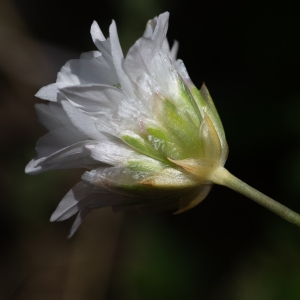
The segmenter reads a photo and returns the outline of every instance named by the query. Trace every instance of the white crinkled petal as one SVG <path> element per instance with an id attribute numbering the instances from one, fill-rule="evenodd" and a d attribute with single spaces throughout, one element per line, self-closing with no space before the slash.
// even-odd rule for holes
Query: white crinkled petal
<path id="1" fill-rule="evenodd" d="M 123 111 L 119 110 L 113 117 L 109 114 L 100 115 L 102 116 L 96 120 L 96 128 L 101 132 L 105 132 L 117 137 L 121 138 L 125 131 L 129 130 L 132 131 L 136 131 L 140 132 L 144 128 L 141 128 L 142 124 L 139 119 L 141 115 L 138 111 L 132 111 L 125 107 Z"/>
<path id="2" fill-rule="evenodd" d="M 83 202 L 79 204 L 80 208 L 80 209 L 76 217 L 69 233 L 68 238 L 72 237 L 77 230 L 81 224 L 82 222 L 92 209 L 100 208 L 105 207 L 117 205 L 123 202 L 123 198 L 122 195 L 120 195 L 112 194 L 111 191 L 104 189 L 98 189 L 100 188 L 96 189 L 98 190 L 92 189 L 90 195 L 89 195 L 84 199 L 80 201 Z"/>
<path id="3" fill-rule="evenodd" d="M 157 17 L 156 17 L 152 19 L 147 22 L 145 30 L 143 34 L 143 37 L 152 39 L 153 33 L 157 24 Z"/>
<path id="4" fill-rule="evenodd" d="M 88 168 L 95 164 L 100 165 L 99 161 L 95 161 L 94 159 L 90 157 L 90 151 L 84 146 L 88 145 L 98 143 L 94 141 L 83 141 L 67 147 L 66 147 L 55 152 L 47 157 L 38 158 L 31 160 L 25 168 L 25 172 L 29 174 L 38 174 L 50 170 L 58 169 L 81 168 Z"/>
<path id="5" fill-rule="evenodd" d="M 127 97 L 128 97 L 128 101 L 134 101 L 133 97 L 134 97 L 133 87 L 129 78 L 125 72 L 123 68 L 124 57 L 123 54 L 120 44 L 116 26 L 115 22 L 113 21 L 109 29 L 110 34 L 111 50 L 113 61 L 119 80 L 122 89 Z"/>
<path id="6" fill-rule="evenodd" d="M 55 102 L 57 101 L 57 97 L 58 89 L 56 83 L 53 84 L 51 84 L 43 87 L 34 95 L 37 97 L 44 100 L 47 100 Z"/>
<path id="7" fill-rule="evenodd" d="M 85 52 L 81 53 L 80 58 L 81 59 L 87 59 L 100 58 L 102 56 L 101 52 L 97 51 L 87 51 L 89 52 Z"/>
<path id="8" fill-rule="evenodd" d="M 86 206 L 88 206 L 91 208 L 95 208 L 109 206 L 122 202 L 119 195 L 112 194 L 109 190 L 101 188 L 95 187 L 95 186 L 83 181 L 81 181 L 74 186 L 64 197 L 60 202 L 56 209 L 53 213 L 50 219 L 51 222 L 58 221 L 62 221 L 67 219 L 71 217 L 79 211 Z"/>
<path id="9" fill-rule="evenodd" d="M 118 89 L 113 87 L 109 87 L 97 84 L 90 84 L 88 85 L 84 85 L 68 87 L 61 90 L 61 93 L 70 100 L 75 103 L 79 105 L 81 110 L 95 114 L 100 113 L 107 113 L 109 110 L 111 115 L 116 111 L 118 106 L 121 102 L 124 97 L 123 93 Z"/>
<path id="10" fill-rule="evenodd" d="M 71 67 L 71 62 L 75 60 L 72 60 L 67 62 L 66 63 L 61 69 L 59 73 L 58 71 L 56 83 L 58 88 L 63 88 L 67 86 L 79 85 L 80 83 L 80 81 L 76 73 L 75 75 Z"/>
<path id="11" fill-rule="evenodd" d="M 104 60 L 111 69 L 114 70 L 114 65 L 112 57 L 111 49 L 111 45 L 110 38 L 106 39 L 105 38 L 100 28 L 97 23 L 97 22 L 94 21 L 91 27 L 91 35 L 94 43 L 99 50 L 102 55 Z"/>
<path id="12" fill-rule="evenodd" d="M 53 130 L 49 132 L 43 136 L 37 141 L 36 148 L 37 153 L 39 157 L 45 157 L 50 155 L 60 150 L 61 149 L 77 143 L 88 139 L 88 137 L 80 132 L 74 127 L 61 127 Z"/>
<path id="13" fill-rule="evenodd" d="M 58 206 L 54 212 L 53 213 L 50 219 L 51 222 L 56 221 L 62 221 L 67 219 L 76 214 L 83 205 L 81 204 L 80 206 L 80 202 L 85 199 L 88 195 L 92 187 L 92 186 L 87 183 L 83 182 L 80 182 L 74 186 L 65 196 L 60 202 Z"/>
<path id="14" fill-rule="evenodd" d="M 154 40 L 169 57 L 175 62 L 176 58 L 178 50 L 178 42 L 176 41 L 175 40 L 171 50 L 168 41 L 166 37 L 166 35 L 168 24 L 169 13 L 167 12 L 165 13 L 160 15 L 160 16 L 148 21 L 146 25 L 146 28 L 142 37 Z"/>
<path id="15" fill-rule="evenodd" d="M 119 122 L 114 120 L 113 122 L 108 116 L 104 115 L 102 117 L 97 120 L 96 121 L 96 127 L 100 132 L 104 132 L 109 134 L 120 138 L 120 136 L 118 126 Z"/>
<path id="16" fill-rule="evenodd" d="M 74 222 L 69 233 L 68 238 L 71 238 L 78 229 L 82 222 L 92 210 L 93 209 L 87 206 L 81 209 L 76 217 Z"/>
<path id="17" fill-rule="evenodd" d="M 165 39 L 161 47 L 161 50 L 171 58 L 170 54 L 172 53 L 170 53 L 170 49 L 169 42 L 166 40 L 168 39 Z M 173 62 L 173 59 L 172 60 Z"/>
<path id="18" fill-rule="evenodd" d="M 148 39 L 141 38 L 130 48 L 126 57 L 124 64 L 125 69 L 127 73 L 133 82 L 137 83 L 140 77 L 145 73 L 150 76 L 152 75 L 150 62 L 151 62 L 155 55 L 157 50 L 157 45 L 152 41 Z"/>
<path id="19" fill-rule="evenodd" d="M 177 71 L 185 82 L 190 83 L 192 82 L 185 66 L 182 60 L 178 59 L 175 63 L 175 66 Z"/>
<path id="20" fill-rule="evenodd" d="M 117 102 L 109 108 L 104 108 L 102 115 L 100 111 L 97 111 L 96 116 L 96 126 L 99 131 L 103 131 L 119 137 L 122 132 L 127 129 L 140 132 L 142 129 L 142 120 L 148 117 L 151 113 L 151 109 L 150 109 L 140 101 L 136 101 L 135 103 L 128 102 L 124 94 L 118 94 L 118 98 L 113 99 Z M 90 115 L 94 114 L 89 110 L 87 113 Z M 107 93 L 108 97 L 112 95 L 111 93 Z M 109 90 L 106 91 L 109 92 Z"/>
<path id="21" fill-rule="evenodd" d="M 178 84 L 178 74 L 175 69 L 169 57 L 163 52 L 159 51 L 155 56 L 151 64 L 151 70 L 152 76 L 160 86 L 166 96 L 170 97 L 171 99 L 175 99 L 181 97 Z"/>
<path id="22" fill-rule="evenodd" d="M 103 190 L 98 189 L 100 190 L 92 195 L 90 195 L 83 201 L 87 204 L 81 208 L 77 215 L 69 233 L 68 238 L 72 237 L 82 222 L 92 209 L 105 207 L 110 206 L 118 205 L 118 204 L 122 203 L 122 196 L 113 194 L 109 191 L 102 189 Z"/>
<path id="23" fill-rule="evenodd" d="M 44 127 L 50 131 L 63 127 L 71 127 L 75 128 L 75 127 L 64 110 L 61 104 L 62 103 L 53 103 L 51 102 L 47 104 L 36 104 L 35 106 L 38 117 L 39 120 Z M 82 136 L 81 140 L 87 139 L 85 138 L 88 137 L 77 130 L 78 134 L 78 136 Z"/>
<path id="24" fill-rule="evenodd" d="M 176 60 L 179 46 L 179 43 L 175 40 L 172 47 L 170 51 L 170 55 L 169 55 L 173 62 L 177 61 Z"/>
<path id="25" fill-rule="evenodd" d="M 155 99 L 157 94 L 162 94 L 161 88 L 160 87 L 156 81 L 149 75 L 147 73 L 143 73 L 137 80 L 138 89 L 136 92 L 139 100 L 143 105 L 146 111 L 144 112 L 152 119 L 156 118 L 152 115 L 154 100 Z"/>
<path id="26" fill-rule="evenodd" d="M 90 145 L 86 146 L 91 152 L 91 156 L 96 160 L 115 166 L 118 165 L 125 165 L 129 158 L 139 158 L 142 156 L 139 154 L 130 147 L 125 144 L 120 140 L 120 142 L 119 143 L 115 142 L 103 142 L 97 145 Z"/>
<path id="27" fill-rule="evenodd" d="M 65 87 L 84 84 L 102 84 L 110 86 L 118 85 L 119 81 L 115 71 L 103 64 L 100 57 L 95 57 L 91 59 L 76 59 L 68 61 L 61 69 L 57 77 L 57 86 L 60 90 Z"/>
<path id="28" fill-rule="evenodd" d="M 110 59 L 111 63 L 108 63 L 108 62 L 105 57 L 104 57 L 100 51 L 87 51 L 89 52 L 85 52 L 81 53 L 80 58 L 82 60 L 96 60 L 102 67 L 102 65 L 106 68 L 110 69 L 115 75 L 116 73 L 113 66 L 112 61 L 111 55 L 110 54 Z M 107 42 L 109 42 L 108 40 Z"/>
<path id="29" fill-rule="evenodd" d="M 58 221 L 62 221 L 67 219 L 78 213 L 76 218 L 71 229 L 69 237 L 73 235 L 80 225 L 82 221 L 91 210 L 95 208 L 99 208 L 104 207 L 117 205 L 123 203 L 128 203 L 135 202 L 134 198 L 123 199 L 122 195 L 112 193 L 111 191 L 103 188 L 96 187 L 86 182 L 81 181 L 72 188 L 65 196 L 61 201 L 56 209 L 53 213 L 50 219 L 51 222 Z"/>
<path id="30" fill-rule="evenodd" d="M 50 104 L 44 104 L 38 103 L 40 104 L 35 104 L 35 107 L 39 120 L 44 127 L 50 131 L 60 127 L 62 127 L 62 125 L 58 117 L 58 116 L 51 111 Z M 63 110 L 60 104 L 59 104 L 61 108 L 61 113 L 67 116 Z"/>
<path id="31" fill-rule="evenodd" d="M 177 72 L 174 67 L 170 58 L 161 50 L 159 48 L 155 42 L 145 38 L 141 38 L 131 47 L 125 60 L 124 66 L 127 73 L 132 80 L 139 86 L 140 82 L 139 81 L 144 74 L 145 73 L 152 77 L 157 84 L 165 95 L 171 98 L 177 98 L 180 96 L 178 88 L 178 76 Z"/>
<path id="32" fill-rule="evenodd" d="M 95 21 L 93 21 L 90 32 L 94 43 L 96 43 L 97 40 L 101 41 L 105 41 L 106 39 L 103 34 L 97 22 Z"/>
<path id="33" fill-rule="evenodd" d="M 165 12 L 165 13 L 159 15 L 156 22 L 157 22 L 156 26 L 155 26 L 153 34 L 151 38 L 152 40 L 156 42 L 159 47 L 162 47 L 164 41 L 165 41 L 168 28 L 169 12 Z"/>
<path id="34" fill-rule="evenodd" d="M 70 119 L 73 124 L 79 131 L 83 133 L 90 138 L 96 140 L 101 140 L 104 138 L 102 133 L 98 130 L 97 129 L 95 125 L 95 120 L 91 117 L 82 112 L 68 101 L 63 99 L 62 103 L 63 107 Z"/>

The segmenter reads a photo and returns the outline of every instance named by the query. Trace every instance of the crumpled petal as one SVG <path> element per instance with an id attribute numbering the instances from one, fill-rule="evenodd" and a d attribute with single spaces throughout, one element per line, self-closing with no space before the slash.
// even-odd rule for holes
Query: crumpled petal
<path id="1" fill-rule="evenodd" d="M 30 161 L 26 167 L 25 172 L 29 174 L 38 174 L 47 171 L 57 169 L 84 168 L 89 168 L 95 165 L 99 165 L 101 162 L 97 161 L 90 157 L 90 151 L 85 146 L 96 143 L 95 141 L 83 141 L 73 145 L 63 148 L 57 151 L 46 157 L 36 158 Z"/>
<path id="2" fill-rule="evenodd" d="M 57 98 L 58 88 L 56 83 L 54 83 L 41 88 L 35 95 L 37 97 L 44 100 L 47 100 L 55 102 L 57 101 Z"/>
<path id="3" fill-rule="evenodd" d="M 68 101 L 63 99 L 62 104 L 62 105 L 64 109 L 74 126 L 81 132 L 90 138 L 95 140 L 99 140 L 103 139 L 103 134 L 99 131 L 98 131 L 96 127 L 95 120 L 82 112 Z"/>
<path id="4" fill-rule="evenodd" d="M 73 127 L 60 127 L 49 132 L 38 140 L 35 148 L 38 155 L 40 157 L 50 156 L 52 154 L 62 149 L 80 142 L 82 143 L 83 135 L 79 134 L 77 129 Z M 87 137 L 84 138 L 87 139 Z"/>
<path id="5" fill-rule="evenodd" d="M 112 194 L 112 193 L 104 189 L 96 188 L 92 185 L 86 182 L 81 181 L 72 188 L 65 196 L 61 201 L 56 209 L 53 213 L 50 219 L 51 222 L 58 221 L 62 221 L 67 219 L 77 214 L 71 229 L 68 237 L 71 237 L 79 227 L 82 221 L 92 209 L 110 206 L 114 204 L 121 203 L 121 199 L 119 195 Z"/>
<path id="6" fill-rule="evenodd" d="M 38 103 L 40 104 L 35 104 L 35 108 L 40 122 L 46 129 L 50 131 L 61 127 L 72 127 L 72 124 L 66 114 L 61 105 L 62 104 L 56 103 L 51 102 L 47 104 Z"/>

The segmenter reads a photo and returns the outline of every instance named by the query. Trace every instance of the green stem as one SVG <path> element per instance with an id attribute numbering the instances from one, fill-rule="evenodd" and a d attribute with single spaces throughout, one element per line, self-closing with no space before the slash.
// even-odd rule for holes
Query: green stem
<path id="1" fill-rule="evenodd" d="M 300 214 L 297 213 L 288 208 L 250 186 L 233 175 L 223 167 L 217 167 L 211 174 L 211 179 L 214 183 L 228 187 L 232 189 L 237 192 L 242 194 L 268 209 L 270 210 L 284 219 L 300 227 Z"/>

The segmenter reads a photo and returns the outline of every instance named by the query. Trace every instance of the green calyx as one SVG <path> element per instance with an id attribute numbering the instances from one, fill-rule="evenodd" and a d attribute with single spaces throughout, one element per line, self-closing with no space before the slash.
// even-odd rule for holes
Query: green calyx
<path id="1" fill-rule="evenodd" d="M 135 159 L 131 159 L 126 162 L 126 167 L 133 171 L 141 172 L 145 172 L 145 177 L 138 183 L 159 188 L 190 188 L 194 186 L 208 185 L 213 184 L 208 178 L 215 168 L 222 164 L 221 160 L 224 151 L 222 145 L 226 144 L 224 131 L 221 122 L 206 88 L 204 86 L 200 91 L 188 86 L 182 81 L 179 87 L 180 95 L 180 99 L 170 99 L 157 94 L 154 97 L 152 112 L 156 119 L 150 120 L 145 120 L 143 124 L 143 131 L 139 132 L 125 131 L 121 136 L 122 140 L 128 145 L 140 153 L 147 156 L 150 159 L 139 158 Z"/>
<path id="2" fill-rule="evenodd" d="M 128 145 L 139 152 L 143 154 L 158 160 L 161 161 L 166 161 L 166 159 L 163 155 L 163 154 L 158 151 L 151 145 L 147 139 L 142 136 L 132 132 L 125 132 L 127 133 L 122 135 L 122 140 Z"/>

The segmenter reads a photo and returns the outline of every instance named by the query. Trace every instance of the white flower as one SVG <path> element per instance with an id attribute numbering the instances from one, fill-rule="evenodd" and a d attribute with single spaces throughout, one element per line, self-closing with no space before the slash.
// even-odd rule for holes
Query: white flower
<path id="1" fill-rule="evenodd" d="M 125 59 L 120 46 L 116 26 L 113 20 L 109 30 L 110 37 L 106 40 L 96 22 L 92 23 L 91 34 L 98 51 L 83 53 L 79 59 L 68 61 L 62 68 L 58 74 L 56 83 L 44 87 L 35 95 L 40 98 L 51 101 L 47 104 L 37 104 L 36 109 L 41 122 L 50 132 L 38 140 L 36 148 L 37 157 L 26 166 L 26 173 L 35 174 L 54 169 L 77 168 L 85 168 L 89 170 L 84 173 L 80 182 L 67 193 L 51 217 L 51 221 L 61 221 L 77 214 L 70 236 L 74 233 L 83 219 L 92 209 L 111 205 L 115 211 L 129 209 L 153 210 L 176 209 L 181 212 L 194 207 L 208 195 L 213 183 L 209 176 L 213 170 L 225 164 L 228 151 L 223 128 L 211 98 L 204 85 L 199 92 L 193 84 L 181 60 L 176 60 L 178 45 L 176 41 L 170 50 L 166 37 L 169 13 L 165 13 L 148 22 L 143 36 L 131 47 Z"/>
<path id="2" fill-rule="evenodd" d="M 38 140 L 36 148 L 38 156 L 27 165 L 25 172 L 35 174 L 54 169 L 77 168 L 85 168 L 89 170 L 84 173 L 81 181 L 67 193 L 51 217 L 51 221 L 61 221 L 78 214 L 71 229 L 70 236 L 74 234 L 84 218 L 92 209 L 111 205 L 114 211 L 130 209 L 151 210 L 177 209 L 177 213 L 185 211 L 200 203 L 208 194 L 214 183 L 224 185 L 252 199 L 292 223 L 300 226 L 300 215 L 254 189 L 231 174 L 224 167 L 228 149 L 222 124 L 212 100 L 205 86 L 198 90 L 192 82 L 182 61 L 176 59 L 178 45 L 176 41 L 170 50 L 166 37 L 169 13 L 165 13 L 148 22 L 143 36 L 130 49 L 125 59 L 120 46 L 115 21 L 110 26 L 110 37 L 106 40 L 96 22 L 92 23 L 91 34 L 98 51 L 83 53 L 79 59 L 67 62 L 58 74 L 56 83 L 43 87 L 35 96 L 51 102 L 47 104 L 37 104 L 36 109 L 41 122 L 50 132 Z"/>

